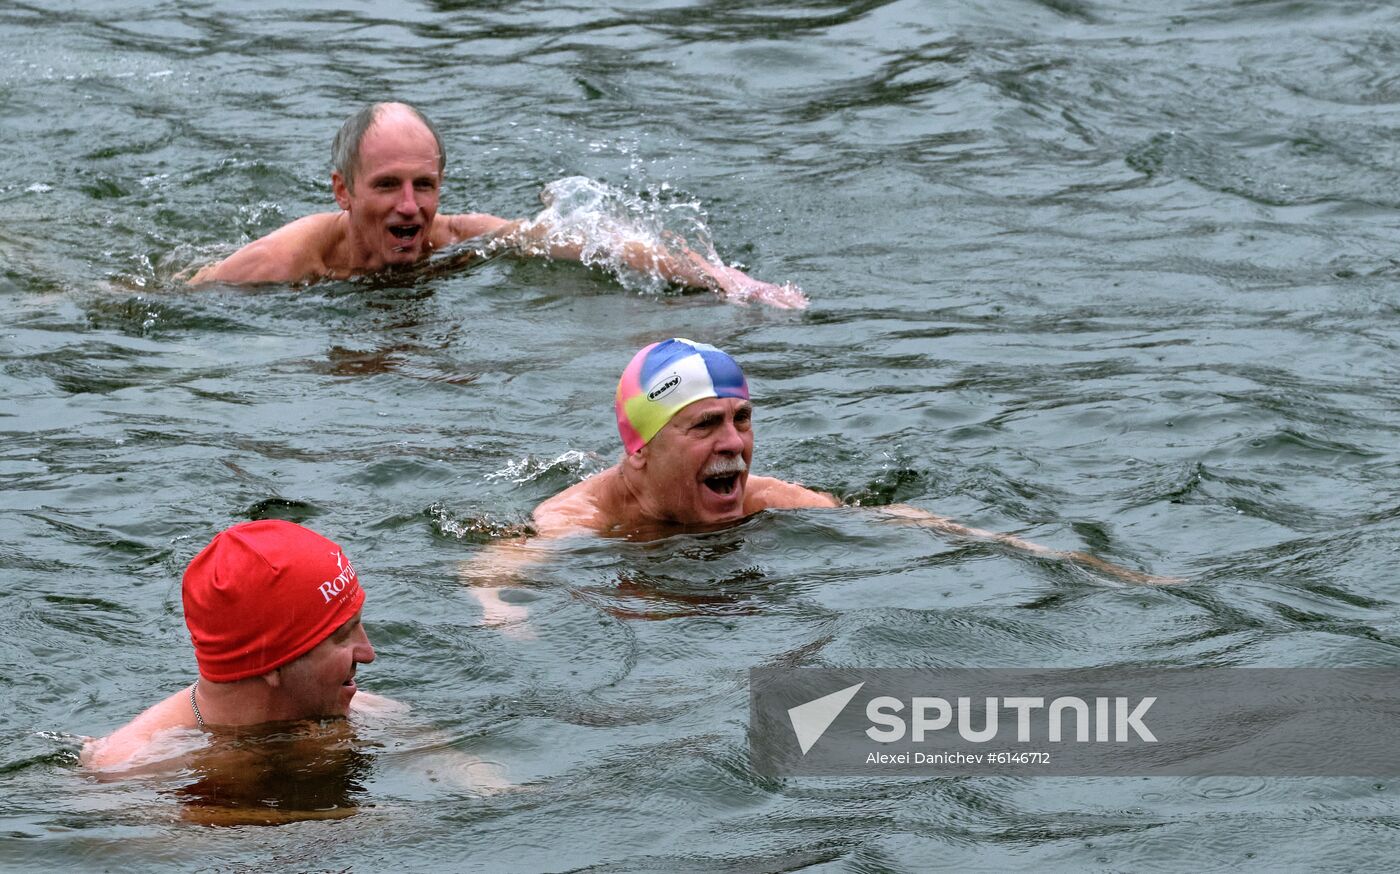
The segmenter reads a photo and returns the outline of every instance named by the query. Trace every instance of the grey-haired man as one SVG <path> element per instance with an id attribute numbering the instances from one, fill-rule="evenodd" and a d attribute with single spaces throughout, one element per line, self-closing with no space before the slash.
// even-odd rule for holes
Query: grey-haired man
<path id="1" fill-rule="evenodd" d="M 430 121 L 415 108 L 403 103 L 379 103 L 360 110 L 345 122 L 333 143 L 332 189 L 340 211 L 308 215 L 248 244 L 224 260 L 200 269 L 192 278 L 192 283 L 285 283 L 344 278 L 419 264 L 436 250 L 471 239 L 488 237 L 516 253 L 579 261 L 585 242 L 549 239 L 548 228 L 482 213 L 444 215 L 437 213 L 446 160 L 441 137 Z M 683 246 L 666 249 L 640 241 L 617 241 L 615 254 L 623 263 L 681 285 L 712 289 L 736 300 L 755 300 L 779 307 L 805 307 L 806 299 L 798 289 L 755 281 L 738 269 L 711 262 Z"/>

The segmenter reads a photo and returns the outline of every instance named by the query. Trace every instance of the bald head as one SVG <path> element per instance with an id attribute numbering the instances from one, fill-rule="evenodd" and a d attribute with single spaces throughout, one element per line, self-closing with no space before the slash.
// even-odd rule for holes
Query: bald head
<path id="1" fill-rule="evenodd" d="M 353 188 L 355 174 L 358 169 L 362 142 L 369 130 L 378 122 L 406 116 L 425 126 L 435 140 L 439 157 L 439 175 L 445 170 L 445 150 L 439 133 L 431 121 L 417 109 L 409 104 L 396 102 L 386 102 L 365 106 L 345 121 L 333 140 L 332 147 L 333 168 L 345 181 L 347 188 Z"/>

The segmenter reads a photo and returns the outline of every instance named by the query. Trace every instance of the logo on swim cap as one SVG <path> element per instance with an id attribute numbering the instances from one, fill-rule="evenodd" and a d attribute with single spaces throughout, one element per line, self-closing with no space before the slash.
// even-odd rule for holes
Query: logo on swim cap
<path id="1" fill-rule="evenodd" d="M 742 371 L 734 359 L 716 347 L 682 338 L 672 338 L 645 347 L 634 356 L 620 378 L 615 397 L 615 411 L 620 436 L 628 453 L 634 453 L 647 444 L 678 412 L 696 401 L 708 398 L 749 398 L 748 387 Z"/>
<path id="2" fill-rule="evenodd" d="M 342 552 L 337 551 L 333 555 L 336 561 L 339 574 L 332 579 L 323 581 L 317 588 L 327 604 L 331 602 L 332 598 L 341 594 L 350 583 L 357 580 L 356 571 Z"/>
<path id="3" fill-rule="evenodd" d="M 654 402 L 663 397 L 677 387 L 682 381 L 680 375 L 673 375 L 660 385 L 652 389 L 647 395 L 647 399 Z"/>

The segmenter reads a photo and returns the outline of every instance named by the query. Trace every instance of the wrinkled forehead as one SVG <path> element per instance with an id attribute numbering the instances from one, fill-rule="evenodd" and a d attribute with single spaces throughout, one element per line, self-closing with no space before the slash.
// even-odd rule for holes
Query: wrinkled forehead
<path id="1" fill-rule="evenodd" d="M 704 398 L 691 403 L 677 412 L 666 427 L 687 428 L 707 418 L 747 415 L 752 413 L 752 405 L 749 400 L 738 398 Z"/>

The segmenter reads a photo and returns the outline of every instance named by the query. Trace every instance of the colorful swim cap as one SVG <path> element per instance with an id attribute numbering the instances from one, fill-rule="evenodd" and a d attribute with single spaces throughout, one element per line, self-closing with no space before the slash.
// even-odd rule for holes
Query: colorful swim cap
<path id="1" fill-rule="evenodd" d="M 192 560 L 183 577 L 184 611 L 202 678 L 217 682 L 228 682 L 263 675 L 304 655 L 357 613 L 366 598 L 354 569 L 337 544 L 304 527 L 279 519 L 238 524 L 220 533 Z"/>
<path id="2" fill-rule="evenodd" d="M 747 383 L 740 367 L 729 355 L 713 346 L 681 338 L 673 338 L 646 346 L 635 355 L 622 374 L 615 397 L 615 409 L 619 432 L 627 452 L 631 454 L 641 449 L 681 410 L 693 402 L 708 398 L 749 398 Z"/>

